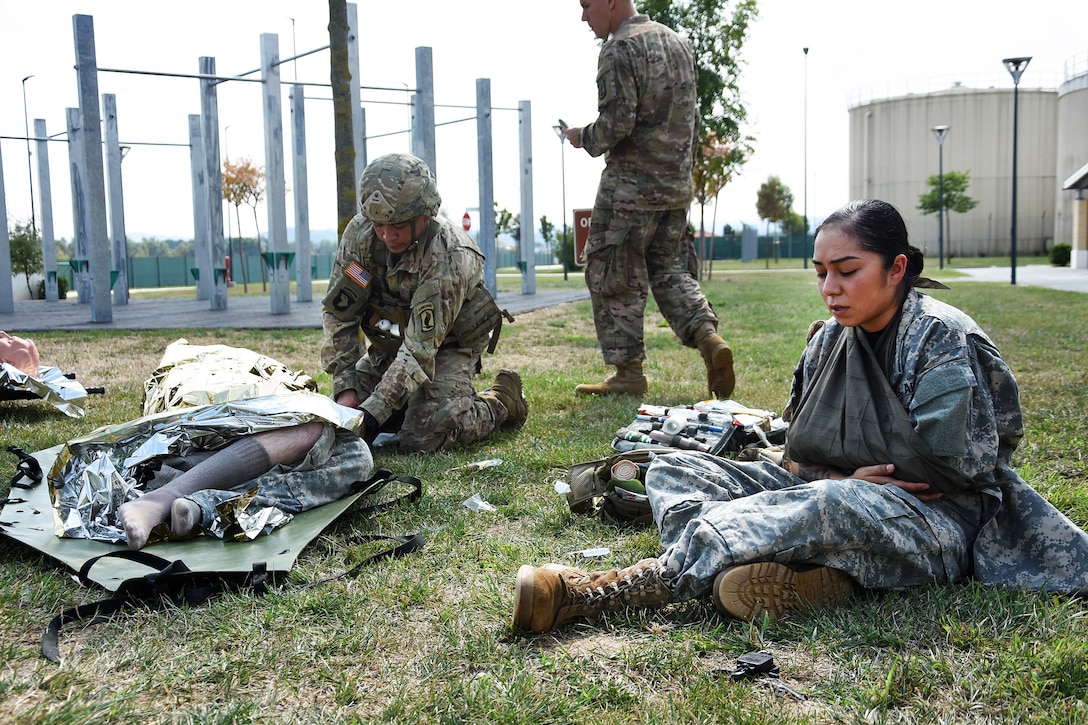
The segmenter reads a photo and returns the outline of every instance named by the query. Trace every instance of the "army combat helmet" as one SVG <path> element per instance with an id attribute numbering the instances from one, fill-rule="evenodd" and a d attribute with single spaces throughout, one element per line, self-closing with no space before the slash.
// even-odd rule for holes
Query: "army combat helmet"
<path id="1" fill-rule="evenodd" d="M 361 212 L 370 221 L 380 224 L 398 224 L 420 216 L 435 216 L 441 207 L 441 198 L 432 174 L 423 160 L 408 154 L 394 153 L 382 156 L 367 165 L 361 176 L 358 188 Z"/>

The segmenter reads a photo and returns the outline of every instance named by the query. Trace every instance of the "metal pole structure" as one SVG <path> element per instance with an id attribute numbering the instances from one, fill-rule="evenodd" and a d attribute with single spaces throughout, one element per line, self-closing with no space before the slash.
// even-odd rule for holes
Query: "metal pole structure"
<path id="1" fill-rule="evenodd" d="M 479 246 L 485 257 L 484 274 L 485 285 L 493 297 L 497 294 L 495 221 L 493 167 L 493 147 L 491 87 L 489 79 L 479 77 L 476 81 L 477 115 L 477 138 L 480 228 L 478 236 Z M 430 137 L 433 142 L 433 101 L 430 110 L 431 116 Z"/>
<path id="2" fill-rule="evenodd" d="M 1032 57 L 1003 58 L 1003 63 L 1014 80 L 1014 112 L 1013 135 L 1011 232 L 1011 284 L 1016 285 L 1017 245 L 1017 151 L 1018 129 L 1018 87 L 1021 76 Z"/>
<path id="3" fill-rule="evenodd" d="M 24 110 L 24 120 L 28 165 L 28 172 L 31 209 L 31 232 L 33 237 L 37 238 L 37 231 L 35 217 L 35 205 L 33 183 L 32 160 L 29 127 L 27 108 L 25 84 L 28 79 L 35 77 L 34 75 L 28 75 L 21 80 Z"/>
<path id="4" fill-rule="evenodd" d="M 109 227 L 109 238 L 111 245 L 111 277 L 115 274 L 116 278 L 112 283 L 113 305 L 128 305 L 129 295 L 127 239 L 124 217 L 123 190 L 121 167 L 126 148 L 121 148 L 119 136 L 116 98 L 115 94 L 102 94 L 101 100 L 105 132 L 106 166 L 106 179 L 108 183 L 107 208 Z"/>
<path id="5" fill-rule="evenodd" d="M 0 313 L 14 313 L 14 297 L 12 267 L 10 253 L 10 238 L 7 225 L 6 195 L 4 188 L 2 154 L 0 154 L 0 221 L 4 222 L 0 226 Z"/>
<path id="6" fill-rule="evenodd" d="M 354 185 L 356 189 L 355 197 L 357 194 L 357 185 L 368 162 L 364 110 L 361 105 L 360 62 L 358 4 L 349 2 L 347 6 L 348 26 L 348 62 L 351 75 L 350 94 L 352 113 L 352 134 L 354 149 Z M 358 202 L 356 198 L 356 211 L 358 211 Z"/>
<path id="7" fill-rule="evenodd" d="M 415 154 L 426 162 L 436 180 L 440 179 L 436 163 L 435 114 L 434 81 L 432 47 L 418 47 L 415 49 L 417 114 L 415 119 L 419 126 L 418 130 L 420 147 Z M 490 88 L 488 88 L 488 102 L 490 105 Z M 481 233 L 485 229 L 481 223 Z"/>
<path id="8" fill-rule="evenodd" d="M 301 84 L 294 84 L 290 94 L 291 109 L 291 126 L 295 240 L 296 252 L 295 262 L 296 298 L 298 302 L 312 302 L 311 245 L 308 200 L 307 153 L 305 139 L 306 130 L 305 113 L 305 87 Z"/>
<path id="9" fill-rule="evenodd" d="M 807 59 L 809 48 L 804 46 L 803 50 L 805 58 L 804 70 L 804 158 L 803 209 L 804 218 L 802 231 L 803 233 L 803 268 L 807 269 L 807 263 L 809 254 L 808 247 L 808 230 L 807 199 L 807 185 L 808 181 L 807 170 Z"/>
<path id="10" fill-rule="evenodd" d="M 559 243 L 559 251 L 562 264 L 564 282 L 568 279 L 568 273 L 567 258 L 565 249 L 567 222 L 566 196 L 565 185 L 565 146 L 566 138 L 562 128 L 558 125 L 554 125 L 553 129 L 558 136 L 561 148 L 561 179 L 562 201 L 563 216 L 561 237 Z"/>
<path id="11" fill-rule="evenodd" d="M 536 294 L 535 253 L 536 230 L 533 200 L 532 135 L 531 101 L 524 100 L 518 102 L 519 118 L 519 149 L 521 178 L 520 191 L 520 235 L 519 243 L 523 265 L 522 271 L 522 294 Z"/>
<path id="12" fill-rule="evenodd" d="M 230 250 L 226 247 L 223 236 L 223 208 L 222 175 L 220 163 L 218 105 L 217 96 L 217 83 L 210 79 L 216 75 L 215 57 L 203 56 L 198 59 L 200 73 L 205 77 L 200 80 L 201 124 L 201 136 L 205 175 L 207 237 L 212 259 L 212 285 L 210 291 L 209 310 L 228 310 L 227 281 Z M 239 261 L 244 271 L 245 261 L 241 256 Z"/>
<path id="13" fill-rule="evenodd" d="M 943 141 L 950 128 L 948 125 L 933 126 L 932 130 L 938 142 L 939 150 L 939 195 L 938 202 L 939 204 L 938 215 L 939 226 L 938 231 L 938 242 L 939 264 L 940 269 L 944 269 L 944 224 L 943 213 L 944 209 L 943 186 Z"/>
<path id="14" fill-rule="evenodd" d="M 197 274 L 197 300 L 207 301 L 211 298 L 213 282 L 213 254 L 209 237 L 207 204 L 208 198 L 202 134 L 202 122 L 200 114 L 190 114 L 188 118 L 191 180 L 193 202 L 194 250 Z"/>
<path id="15" fill-rule="evenodd" d="M 291 17 L 290 18 L 292 29 L 292 52 L 293 74 L 293 81 L 297 83 L 297 60 L 298 56 L 295 31 L 295 18 Z"/>
<path id="16" fill-rule="evenodd" d="M 282 91 L 278 34 L 266 33 L 259 36 L 262 62 L 266 188 L 267 192 L 266 203 L 269 244 L 264 260 L 270 275 L 270 309 L 272 315 L 290 313 L 290 285 L 289 262 L 292 256 L 287 249 L 286 190 L 282 110 Z"/>
<path id="17" fill-rule="evenodd" d="M 56 249 L 53 230 L 51 184 L 49 169 L 48 137 L 45 119 L 35 119 L 35 135 L 37 148 L 38 177 L 41 205 L 42 220 L 41 235 L 45 281 L 46 300 L 56 302 L 59 298 L 56 258 Z"/>
<path id="18" fill-rule="evenodd" d="M 233 221 L 230 213 L 230 209 L 228 208 L 225 215 L 227 220 L 227 234 L 226 247 L 228 256 L 233 244 Z M 224 151 L 224 157 L 225 161 L 230 161 L 229 150 L 229 130 L 233 124 L 229 124 L 224 127 L 223 133 Z M 208 299 L 208 295 L 200 296 L 198 292 L 198 299 Z M 199 138 L 199 128 L 197 135 Z"/>
<path id="19" fill-rule="evenodd" d="M 93 20 L 90 15 L 74 15 L 73 25 L 78 72 L 79 118 L 85 174 L 83 189 L 88 239 L 90 286 L 91 322 L 100 323 L 112 322 L 111 277 L 110 245 L 107 233 L 107 222 L 103 152 L 103 141 Z"/>

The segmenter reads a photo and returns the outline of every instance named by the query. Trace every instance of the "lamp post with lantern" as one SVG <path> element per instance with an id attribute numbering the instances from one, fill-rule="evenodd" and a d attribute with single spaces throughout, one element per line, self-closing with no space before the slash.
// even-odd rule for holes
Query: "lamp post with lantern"
<path id="1" fill-rule="evenodd" d="M 562 205 L 563 213 L 562 230 L 560 240 L 560 256 L 562 264 L 563 276 L 565 282 L 568 278 L 568 273 L 567 256 L 565 252 L 565 246 L 567 230 L 567 219 L 565 183 L 565 150 L 566 136 L 561 125 L 553 125 L 553 129 L 557 135 L 561 146 L 561 175 Z"/>
<path id="2" fill-rule="evenodd" d="M 943 185 L 943 142 L 950 128 L 948 125 L 933 126 L 932 131 L 937 140 L 939 149 L 939 182 L 938 215 L 939 226 L 938 233 L 938 244 L 939 266 L 940 270 L 944 268 L 944 208 Z"/>
<path id="3" fill-rule="evenodd" d="M 1011 238 L 1010 250 L 1011 254 L 1011 284 L 1016 285 L 1017 243 L 1017 150 L 1018 128 L 1018 86 L 1021 77 L 1032 57 L 1015 57 L 1003 59 L 1003 63 L 1013 79 L 1014 85 L 1014 95 L 1012 181 Z"/>

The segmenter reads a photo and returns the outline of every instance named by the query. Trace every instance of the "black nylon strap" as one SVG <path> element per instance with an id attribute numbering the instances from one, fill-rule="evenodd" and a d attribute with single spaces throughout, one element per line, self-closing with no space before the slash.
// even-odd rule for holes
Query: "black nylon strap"
<path id="1" fill-rule="evenodd" d="M 266 592 L 269 576 L 265 562 L 256 562 L 250 572 L 194 572 L 180 560 L 171 561 L 143 551 L 117 550 L 86 560 L 79 572 L 80 581 L 88 586 L 93 584 L 88 575 L 94 564 L 105 558 L 123 558 L 146 565 L 153 571 L 142 577 L 134 577 L 123 582 L 113 597 L 65 610 L 50 621 L 43 635 L 41 650 L 44 657 L 54 662 L 60 663 L 58 639 L 60 631 L 65 624 L 93 618 L 87 626 L 107 621 L 126 606 L 142 605 L 151 609 L 160 609 L 169 606 L 195 606 L 224 591 L 249 587 L 260 596 Z"/>
<path id="2" fill-rule="evenodd" d="M 377 469 L 368 480 L 355 482 L 351 488 L 351 493 L 360 493 L 362 497 L 374 495 L 391 483 L 397 482 L 409 484 L 413 490 L 409 493 L 382 503 L 360 507 L 359 512 L 366 514 L 371 514 L 380 512 L 390 509 L 403 503 L 411 503 L 420 499 L 422 495 L 422 481 L 416 477 L 404 475 L 394 475 L 389 469 Z"/>
<path id="3" fill-rule="evenodd" d="M 385 540 L 399 542 L 397 546 L 369 557 L 363 560 L 350 569 L 339 574 L 327 577 L 307 584 L 302 588 L 307 589 L 343 578 L 353 577 L 358 575 L 365 566 L 389 558 L 400 558 L 421 548 L 425 545 L 425 541 L 420 534 L 410 534 L 402 536 L 364 535 L 353 537 L 352 541 L 380 541 Z"/>
<path id="4" fill-rule="evenodd" d="M 26 453 L 19 446 L 11 445 L 7 447 L 7 451 L 18 457 L 19 461 L 16 467 L 16 472 L 10 482 L 10 487 L 25 488 L 30 488 L 41 482 L 43 478 L 43 473 L 40 465 L 34 457 Z M 22 478 L 28 479 L 31 483 L 23 483 Z"/>
<path id="5" fill-rule="evenodd" d="M 168 606 L 195 606 L 224 591 L 250 588 L 260 596 L 266 592 L 271 579 L 265 562 L 255 563 L 251 572 L 194 572 L 181 560 L 169 560 L 142 550 L 120 549 L 86 560 L 78 573 L 79 581 L 87 587 L 95 584 L 89 577 L 89 572 L 98 561 L 107 558 L 122 558 L 148 566 L 151 571 L 146 575 L 125 580 L 111 598 L 63 610 L 49 622 L 42 639 L 42 655 L 51 661 L 60 663 L 58 640 L 60 631 L 65 624 L 93 618 L 89 625 L 105 622 L 126 606 L 143 605 L 153 609 Z M 370 479 L 354 483 L 351 492 L 368 496 L 376 494 L 393 482 L 405 483 L 413 487 L 409 493 L 381 503 L 360 508 L 361 513 L 371 514 L 387 510 L 402 503 L 417 501 L 422 495 L 422 481 L 412 476 L 397 476 L 387 469 L 378 469 Z M 425 540 L 418 533 L 402 536 L 362 535 L 353 538 L 357 541 L 398 541 L 394 547 L 369 557 L 341 574 L 308 584 L 306 588 L 345 577 L 356 576 L 364 566 L 389 558 L 399 558 L 422 547 Z"/>

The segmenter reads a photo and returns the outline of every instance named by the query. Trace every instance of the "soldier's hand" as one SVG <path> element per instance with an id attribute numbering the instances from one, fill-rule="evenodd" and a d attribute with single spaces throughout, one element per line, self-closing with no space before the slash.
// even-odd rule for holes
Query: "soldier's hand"
<path id="1" fill-rule="evenodd" d="M 336 403 L 343 406 L 353 408 L 359 408 L 361 401 L 356 390 L 349 389 L 340 392 L 335 399 Z"/>
<path id="2" fill-rule="evenodd" d="M 860 479 L 883 485 L 893 485 L 912 494 L 921 501 L 935 501 L 942 497 L 941 493 L 932 489 L 928 483 L 922 482 L 909 482 L 898 479 L 891 475 L 895 469 L 894 464 L 880 464 L 880 465 L 860 467 L 850 477 Z"/>

